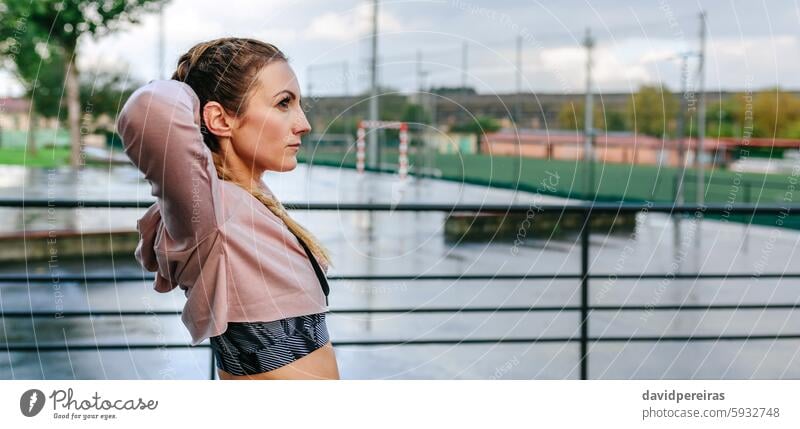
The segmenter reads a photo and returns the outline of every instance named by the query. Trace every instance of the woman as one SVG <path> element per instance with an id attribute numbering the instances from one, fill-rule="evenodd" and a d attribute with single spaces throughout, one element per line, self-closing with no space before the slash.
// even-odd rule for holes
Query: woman
<path id="1" fill-rule="evenodd" d="M 267 170 L 280 172 L 294 170 L 302 136 L 311 130 L 301 106 L 299 85 L 285 55 L 273 45 L 252 39 L 224 38 L 198 44 L 181 56 L 171 80 L 155 80 L 133 92 L 120 113 L 117 125 L 127 155 L 144 174 L 157 200 L 136 224 L 141 236 L 135 257 L 147 270 L 156 272 L 155 290 L 165 293 L 180 285 L 187 298 L 181 318 L 192 336 L 192 346 L 209 337 L 220 379 L 339 379 L 338 368 L 326 325 L 328 285 L 325 276 L 331 261 L 328 253 L 309 232 L 292 219 L 260 177 Z"/>

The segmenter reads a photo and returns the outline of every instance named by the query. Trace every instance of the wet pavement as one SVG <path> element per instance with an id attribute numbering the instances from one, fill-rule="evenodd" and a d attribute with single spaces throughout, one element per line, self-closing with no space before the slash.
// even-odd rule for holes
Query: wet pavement
<path id="1" fill-rule="evenodd" d="M 593 304 L 613 305 L 798 303 L 800 281 L 761 278 L 758 274 L 797 272 L 799 231 L 719 221 L 674 220 L 667 215 L 639 214 L 635 231 L 615 234 L 592 233 L 590 260 L 593 273 L 755 273 L 751 278 L 734 280 L 592 280 L 589 296 Z M 329 274 L 475 274 L 578 273 L 580 264 L 580 243 L 573 238 L 527 239 L 523 245 L 491 240 L 483 243 L 451 243 L 444 241 L 444 212 L 323 212 L 293 211 L 293 216 L 317 235 L 331 251 L 335 265 Z M 339 346 L 336 351 L 342 378 L 399 378 L 403 379 L 578 378 L 578 344 L 547 344 Z M 800 378 L 800 341 L 753 340 L 716 342 L 600 343 L 590 346 L 589 375 L 593 378 Z M 455 281 L 331 281 L 331 310 L 358 308 L 396 308 L 578 305 L 581 293 L 576 280 L 463 280 Z M 368 174 L 360 178 L 354 171 L 301 165 L 291 173 L 265 175 L 265 180 L 283 202 L 311 202 L 564 203 L 564 199 L 429 179 L 410 179 L 404 186 L 392 175 Z M 569 336 L 579 332 L 577 312 L 550 312 L 415 314 L 333 314 L 327 319 L 333 342 L 366 339 L 400 340 Z M 210 351 L 176 349 L 5 353 L 0 346 L 0 379 L 189 379 L 210 377 Z M 800 313 L 796 310 L 739 310 L 715 311 L 595 311 L 590 315 L 590 336 L 800 333 Z M 184 343 L 190 340 L 178 316 L 98 317 L 91 319 L 5 319 L 0 330 L 0 344 Z M 180 310 L 186 300 L 180 291 L 159 295 L 147 282 L 0 284 L 0 311 L 145 310 Z M 133 167 L 87 169 L 77 174 L 64 170 L 0 168 L 0 197 L 109 199 L 151 201 L 150 189 Z M 57 218 L 42 209 L 2 209 L 2 232 L 64 228 L 83 230 L 133 228 L 143 209 L 57 210 Z M 48 275 L 92 273 L 142 274 L 142 270 L 133 258 L 76 259 L 0 266 L 2 273 L 36 273 Z"/>

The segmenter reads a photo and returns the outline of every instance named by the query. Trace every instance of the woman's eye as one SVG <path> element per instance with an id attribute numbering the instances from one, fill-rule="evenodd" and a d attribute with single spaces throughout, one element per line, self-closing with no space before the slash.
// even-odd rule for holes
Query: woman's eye
<path id="1" fill-rule="evenodd" d="M 286 97 L 279 102 L 278 105 L 284 108 L 288 108 L 289 107 L 290 99 L 287 97 Z"/>

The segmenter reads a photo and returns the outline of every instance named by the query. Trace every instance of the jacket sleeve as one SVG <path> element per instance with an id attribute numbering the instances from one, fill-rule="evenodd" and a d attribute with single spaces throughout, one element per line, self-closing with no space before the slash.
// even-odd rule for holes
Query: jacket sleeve
<path id="1" fill-rule="evenodd" d="M 210 151 L 204 143 L 200 129 L 199 98 L 186 83 L 174 80 L 154 80 L 134 92 L 124 105 L 118 117 L 117 128 L 123 142 L 124 151 L 151 184 L 151 194 L 157 198 L 166 231 L 176 249 L 188 249 L 194 246 L 210 233 L 214 232 L 222 224 L 220 202 L 220 179 L 217 177 Z"/>

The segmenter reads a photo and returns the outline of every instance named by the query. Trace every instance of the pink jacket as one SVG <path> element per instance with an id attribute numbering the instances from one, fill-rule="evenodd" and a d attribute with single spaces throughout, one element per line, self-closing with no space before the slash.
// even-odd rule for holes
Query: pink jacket
<path id="1" fill-rule="evenodd" d="M 205 146 L 200 130 L 199 98 L 187 84 L 174 80 L 155 80 L 135 91 L 125 104 L 118 118 L 117 126 L 126 153 L 151 184 L 152 194 L 157 200 L 136 223 L 141 238 L 134 256 L 147 271 L 156 272 L 154 290 L 167 293 L 179 285 L 187 298 L 182 314 L 182 320 L 192 337 L 192 346 L 224 332 L 228 322 L 267 321 L 327 311 L 326 296 L 308 255 L 297 238 L 282 221 L 247 191 L 232 183 L 218 179 L 209 148 Z M 274 195 L 262 182 L 264 192 Z"/>

